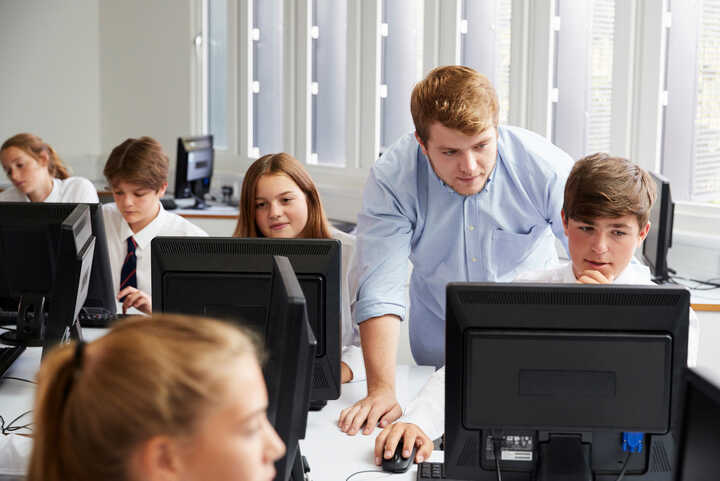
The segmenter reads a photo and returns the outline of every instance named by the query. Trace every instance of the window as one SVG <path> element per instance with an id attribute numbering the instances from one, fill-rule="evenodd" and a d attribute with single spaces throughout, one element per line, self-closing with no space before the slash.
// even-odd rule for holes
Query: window
<path id="1" fill-rule="evenodd" d="M 381 152 L 403 135 L 413 131 L 414 127 L 409 108 L 411 91 L 415 83 L 420 80 L 422 73 L 422 21 L 423 5 L 422 0 L 383 0 L 380 31 L 382 38 L 381 42 L 380 117 L 380 146 Z"/>
<path id="2" fill-rule="evenodd" d="M 496 0 L 486 1 L 462 0 L 462 4 L 460 28 L 461 37 L 460 44 L 460 63 L 476 70 L 489 78 L 496 90 L 500 104 L 499 119 L 500 123 L 507 123 L 510 105 L 511 26 L 512 8 L 512 0 Z"/>
<path id="3" fill-rule="evenodd" d="M 311 152 L 310 163 L 343 166 L 346 160 L 346 99 L 347 87 L 346 72 L 347 24 L 347 0 L 312 0 L 312 47 L 311 60 L 312 64 L 311 105 L 312 111 Z"/>
<path id="4" fill-rule="evenodd" d="M 251 90 L 253 94 L 252 99 L 252 135 L 250 156 L 254 157 L 283 151 L 284 74 L 283 65 L 283 42 L 284 38 L 283 7 L 283 0 L 253 0 L 252 18 L 253 57 Z"/>
<path id="5" fill-rule="evenodd" d="M 227 0 L 214 0 L 208 3 L 209 36 L 208 57 L 208 111 L 209 133 L 214 135 L 214 146 L 218 149 L 227 149 L 228 144 L 227 111 L 227 45 L 228 41 Z"/>

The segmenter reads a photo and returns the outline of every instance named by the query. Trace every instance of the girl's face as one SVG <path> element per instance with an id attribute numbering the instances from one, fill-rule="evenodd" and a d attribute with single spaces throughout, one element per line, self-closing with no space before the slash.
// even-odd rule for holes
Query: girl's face
<path id="1" fill-rule="evenodd" d="M 257 227 L 266 238 L 297 238 L 305 228 L 308 220 L 308 208 L 306 196 L 299 187 L 288 175 L 281 174 L 266 174 L 260 177 L 256 187 L 255 208 L 255 219 Z"/>
<path id="2" fill-rule="evenodd" d="M 236 480 L 259 481 L 271 481 L 275 476 L 274 462 L 285 453 L 285 446 L 266 417 L 268 402 L 267 393 L 262 372 L 256 360 L 249 356 L 242 356 L 229 366 L 229 374 L 226 394 L 218 406 L 211 408 L 199 425 L 198 429 L 184 445 L 183 450 L 181 471 L 183 475 L 182 479 L 189 481 L 227 481 Z"/>
<path id="3" fill-rule="evenodd" d="M 48 159 L 41 155 L 41 160 L 40 162 L 20 148 L 12 146 L 5 149 L 0 153 L 0 161 L 8 177 L 16 188 L 21 192 L 29 197 L 33 200 L 33 195 L 37 192 L 45 192 L 49 195 L 48 187 L 52 189 L 52 180 L 48 168 Z"/>

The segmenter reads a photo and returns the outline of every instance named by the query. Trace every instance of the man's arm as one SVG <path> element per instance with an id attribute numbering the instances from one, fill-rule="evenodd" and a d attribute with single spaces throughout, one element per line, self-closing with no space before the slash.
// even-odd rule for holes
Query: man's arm
<path id="1" fill-rule="evenodd" d="M 368 396 L 341 412 L 338 423 L 342 431 L 352 435 L 356 434 L 364 424 L 363 434 L 371 434 L 378 423 L 384 428 L 401 416 L 402 411 L 396 399 L 395 390 L 395 371 L 399 325 L 400 319 L 394 315 L 385 315 L 369 319 L 359 325 L 368 386 Z"/>

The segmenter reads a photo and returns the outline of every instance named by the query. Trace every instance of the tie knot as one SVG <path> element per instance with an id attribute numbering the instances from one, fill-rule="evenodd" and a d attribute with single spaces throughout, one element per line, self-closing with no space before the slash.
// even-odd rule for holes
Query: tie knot
<path id="1" fill-rule="evenodd" d="M 128 252 L 134 252 L 137 244 L 132 235 L 127 238 L 127 246 Z"/>

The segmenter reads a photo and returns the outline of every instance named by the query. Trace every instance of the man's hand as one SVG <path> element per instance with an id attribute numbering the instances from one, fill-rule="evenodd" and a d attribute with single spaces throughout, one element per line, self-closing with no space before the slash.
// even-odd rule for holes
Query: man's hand
<path id="1" fill-rule="evenodd" d="M 148 315 L 152 315 L 152 309 L 151 300 L 149 296 L 143 292 L 133 287 L 129 286 L 121 290 L 117 295 L 117 299 L 122 301 L 122 310 L 124 315 L 129 308 L 133 307 Z"/>
<path id="2" fill-rule="evenodd" d="M 402 455 L 405 459 L 410 456 L 413 446 L 418 446 L 414 462 L 420 463 L 429 458 L 433 448 L 433 442 L 417 425 L 409 423 L 396 423 L 387 427 L 376 437 L 374 453 L 376 465 L 380 465 L 383 459 L 390 459 L 394 455 L 396 447 L 399 442 L 403 442 L 403 450 Z"/>
<path id="3" fill-rule="evenodd" d="M 353 379 L 353 373 L 349 366 L 345 363 L 345 362 L 341 361 L 341 383 L 343 384 L 349 382 Z"/>
<path id="4" fill-rule="evenodd" d="M 376 425 L 380 422 L 380 427 L 384 428 L 397 419 L 402 415 L 402 410 L 395 397 L 394 391 L 389 388 L 379 388 L 368 394 L 367 397 L 359 401 L 352 406 L 343 410 L 340 414 L 338 425 L 342 431 L 350 435 L 355 435 L 364 424 L 363 434 L 367 435 L 372 433 Z"/>
<path id="5" fill-rule="evenodd" d="M 587 284 L 609 284 L 614 280 L 614 276 L 610 274 L 606 277 L 602 272 L 595 270 L 584 270 L 578 278 L 578 283 Z"/>

